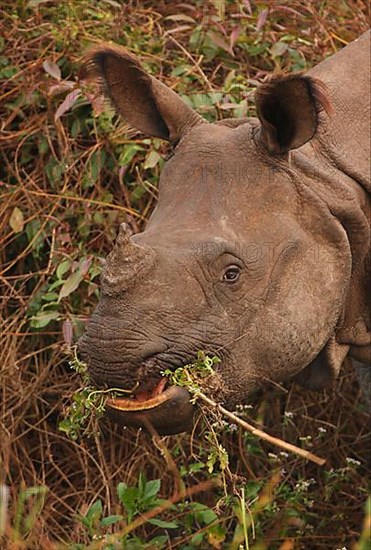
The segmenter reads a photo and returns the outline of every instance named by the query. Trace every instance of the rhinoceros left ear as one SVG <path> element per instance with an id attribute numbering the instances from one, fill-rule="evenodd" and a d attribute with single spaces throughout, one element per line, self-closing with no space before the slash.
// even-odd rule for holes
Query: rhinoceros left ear
<path id="1" fill-rule="evenodd" d="M 330 112 L 330 105 L 325 86 L 322 82 L 309 76 L 296 75 L 272 77 L 269 81 L 258 88 L 255 98 L 258 117 L 261 123 L 260 142 L 269 153 L 273 155 L 283 154 L 292 149 L 298 148 L 314 137 L 319 123 L 319 113 L 324 110 L 328 113 Z"/>

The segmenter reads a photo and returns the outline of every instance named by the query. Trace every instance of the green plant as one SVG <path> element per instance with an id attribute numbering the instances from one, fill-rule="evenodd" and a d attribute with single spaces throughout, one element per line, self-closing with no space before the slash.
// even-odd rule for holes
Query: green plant
<path id="1" fill-rule="evenodd" d="M 160 513 L 164 510 L 169 508 L 168 503 L 158 496 L 162 482 L 158 479 L 147 481 L 144 474 L 139 474 L 138 484 L 129 486 L 121 481 L 117 486 L 117 491 L 119 514 L 104 516 L 102 500 L 97 500 L 92 504 L 84 515 L 78 516 L 79 520 L 88 532 L 89 536 L 92 540 L 104 539 L 114 544 L 121 543 L 127 548 L 142 548 L 150 547 L 163 548 L 168 539 L 168 535 L 155 536 L 145 542 L 131 532 L 131 527 L 134 520 L 144 514 L 153 511 Z M 163 520 L 154 516 L 147 519 L 146 523 L 162 530 L 176 529 L 179 524 L 175 521 Z M 116 532 L 114 536 L 108 537 L 112 531 L 111 526 L 115 526 Z M 173 510 L 176 506 L 170 506 Z"/>
<path id="2" fill-rule="evenodd" d="M 165 369 L 161 374 L 169 379 L 170 384 L 184 387 L 191 393 L 193 402 L 195 402 L 200 393 L 204 389 L 206 381 L 215 374 L 214 365 L 220 363 L 220 358 L 213 356 L 211 357 L 199 350 L 196 361 L 179 368 L 174 371 L 170 369 Z"/>
<path id="3" fill-rule="evenodd" d="M 107 391 L 98 390 L 89 384 L 89 380 L 87 372 L 87 365 L 78 359 L 76 352 L 76 348 L 73 348 L 73 357 L 69 362 L 71 369 L 80 375 L 84 386 L 75 391 L 72 396 L 72 402 L 64 412 L 64 417 L 59 423 L 59 428 L 62 432 L 66 433 L 69 438 L 76 440 L 80 437 L 86 435 L 90 436 L 96 433 L 97 420 L 104 414 Z"/>
<path id="4" fill-rule="evenodd" d="M 48 491 L 46 486 L 25 487 L 22 485 L 19 490 L 14 503 L 14 515 L 11 522 L 8 516 L 9 512 L 9 489 L 3 485 L 1 488 L 0 497 L 0 537 L 7 531 L 11 533 L 11 540 L 16 544 L 27 539 L 34 529 L 45 503 L 45 499 Z"/>

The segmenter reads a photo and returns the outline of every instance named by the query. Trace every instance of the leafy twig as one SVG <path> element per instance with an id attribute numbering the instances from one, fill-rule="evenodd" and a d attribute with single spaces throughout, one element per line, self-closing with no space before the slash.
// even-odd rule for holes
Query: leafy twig
<path id="1" fill-rule="evenodd" d="M 164 371 L 163 375 L 168 376 L 171 383 L 175 385 L 186 387 L 191 394 L 194 402 L 198 399 L 202 401 L 212 408 L 228 418 L 241 427 L 264 440 L 287 451 L 294 453 L 321 466 L 325 464 L 326 460 L 308 451 L 287 442 L 279 438 L 272 436 L 248 423 L 209 397 L 202 391 L 202 387 L 205 386 L 205 381 L 210 379 L 215 373 L 213 365 L 221 361 L 216 357 L 210 357 L 199 351 L 197 360 L 193 363 L 184 367 L 179 368 L 174 371 L 168 370 Z"/>

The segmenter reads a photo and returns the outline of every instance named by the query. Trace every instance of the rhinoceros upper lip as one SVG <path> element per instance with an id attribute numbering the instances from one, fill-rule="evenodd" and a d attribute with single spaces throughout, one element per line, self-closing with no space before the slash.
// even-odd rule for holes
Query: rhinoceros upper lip
<path id="1" fill-rule="evenodd" d="M 150 391 L 145 391 L 133 393 L 133 397 L 129 398 L 113 397 L 107 399 L 106 405 L 114 409 L 128 412 L 143 411 L 154 408 L 163 403 L 168 399 L 171 387 L 166 390 L 165 389 L 168 379 L 164 378 Z"/>

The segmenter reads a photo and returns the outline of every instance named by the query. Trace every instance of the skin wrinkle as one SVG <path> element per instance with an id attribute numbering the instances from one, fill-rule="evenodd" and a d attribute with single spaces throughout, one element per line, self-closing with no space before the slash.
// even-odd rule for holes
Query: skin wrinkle
<path id="1" fill-rule="evenodd" d="M 191 272 L 187 267 L 188 266 L 184 266 L 185 271 L 195 280 L 200 288 L 205 299 L 206 304 L 211 308 L 212 306 L 211 301 L 207 294 L 207 293 L 202 284 L 201 281 L 196 274 Z M 201 272 L 202 272 L 200 260 L 196 260 Z"/>
<path id="2" fill-rule="evenodd" d="M 155 321 L 157 325 L 160 325 L 158 332 L 166 335 L 169 331 L 167 324 L 163 319 L 159 319 L 157 314 L 158 313 L 154 312 L 149 314 L 147 312 L 147 317 L 149 317 L 149 323 L 146 323 L 146 320 L 139 312 L 138 317 L 142 317 L 143 323 L 150 327 L 155 325 L 150 320 Z M 157 340 L 157 335 L 153 332 L 146 332 L 140 331 L 141 336 L 146 340 Z M 176 324 L 178 320 L 184 322 L 184 317 L 178 314 L 178 319 L 174 318 L 176 311 L 168 313 L 172 324 Z M 193 318 L 187 321 L 188 324 L 192 326 L 198 320 Z M 126 333 L 125 338 L 125 342 L 130 343 L 130 335 Z M 137 339 L 137 335 L 132 333 L 133 339 L 133 343 L 135 344 Z M 165 338 L 170 342 L 171 342 L 171 338 Z M 138 328 L 135 330 L 139 332 Z M 108 341 L 111 343 L 111 340 Z M 161 338 L 163 339 L 163 335 Z M 138 340 L 140 341 L 140 337 Z"/>
<path id="3" fill-rule="evenodd" d="M 228 347 L 237 342 L 241 340 L 248 335 L 251 328 L 251 325 L 256 317 L 260 311 L 264 308 L 268 309 L 268 305 L 267 303 L 269 292 L 269 284 L 271 281 L 274 271 L 276 267 L 279 263 L 283 254 L 288 254 L 290 250 L 283 249 L 271 269 L 269 279 L 265 287 L 265 293 L 260 297 L 259 302 L 259 306 L 255 308 L 254 316 L 250 320 L 249 326 L 245 333 L 226 343 L 222 348 L 217 348 L 216 353 L 221 352 L 224 348 Z"/>
<path id="4" fill-rule="evenodd" d="M 315 199 L 316 205 L 327 212 L 336 219 L 336 217 L 320 194 L 306 181 L 306 177 L 297 166 L 294 168 L 290 166 L 286 166 L 287 173 L 295 187 L 297 196 L 301 211 L 300 218 L 302 223 L 301 225 L 304 230 L 319 244 L 323 237 L 318 233 L 313 233 L 313 227 L 304 222 L 306 222 L 306 216 L 304 210 L 306 206 L 307 209 L 308 195 Z"/>
<path id="5" fill-rule="evenodd" d="M 230 317 L 230 312 L 226 309 L 222 303 L 218 298 L 218 294 L 220 287 L 220 280 L 215 280 L 212 284 L 213 290 L 213 294 L 219 305 L 227 316 Z M 231 289 L 229 287 L 229 290 L 226 284 L 222 288 L 226 297 L 230 294 Z M 211 262 L 207 264 L 208 275 L 209 273 L 210 277 L 211 279 L 212 277 L 210 270 Z M 202 272 L 204 269 L 200 260 L 196 260 Z M 207 300 L 207 294 L 205 290 L 205 296 Z M 218 292 L 216 290 L 218 287 Z M 219 257 L 220 258 L 223 254 Z"/>
<path id="6" fill-rule="evenodd" d="M 269 166 L 274 170 L 272 171 L 282 172 L 290 178 L 290 180 L 294 187 L 295 191 L 293 194 L 297 200 L 297 210 L 295 214 L 299 219 L 301 223 L 301 227 L 305 229 L 310 236 L 313 237 L 313 227 L 306 228 L 306 212 L 307 207 L 308 193 L 315 193 L 317 196 L 318 202 L 327 207 L 321 196 L 317 194 L 313 186 L 306 182 L 307 177 L 300 164 L 296 164 L 294 166 L 286 160 L 269 158 Z M 257 148 L 263 156 L 265 162 L 267 162 L 267 157 L 258 141 L 257 144 L 256 142 Z M 303 186 L 306 186 L 306 196 L 303 196 Z"/>

